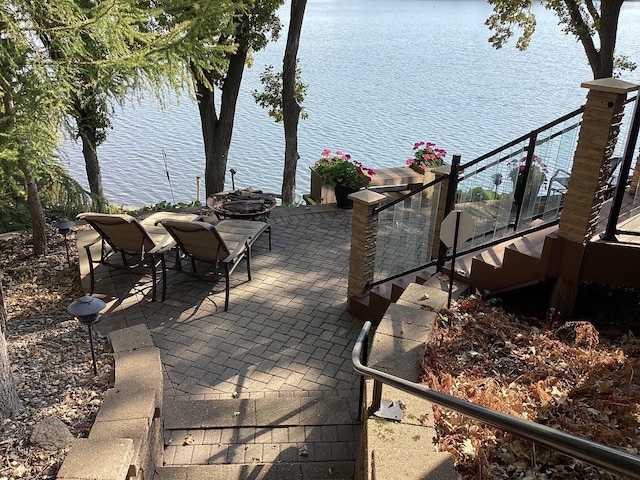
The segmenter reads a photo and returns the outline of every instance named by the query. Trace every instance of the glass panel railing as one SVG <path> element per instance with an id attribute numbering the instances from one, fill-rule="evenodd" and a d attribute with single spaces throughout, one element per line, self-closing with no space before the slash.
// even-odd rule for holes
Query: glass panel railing
<path id="1" fill-rule="evenodd" d="M 474 231 L 471 239 L 458 248 L 458 254 L 480 248 L 485 244 L 499 241 L 503 238 L 558 221 L 567 189 L 582 119 L 582 107 L 554 121 L 476 159 L 460 165 L 460 174 L 449 182 L 455 185 L 454 208 L 469 213 L 474 220 Z M 374 284 L 414 271 L 432 260 L 440 244 L 435 223 L 438 198 L 445 198 L 438 193 L 440 183 L 423 191 L 406 197 L 390 207 L 379 211 L 379 226 L 374 278 Z M 626 131 L 623 124 L 616 154 Z M 610 180 L 619 167 L 609 174 Z M 627 107 L 634 104 L 629 100 Z M 640 194 L 636 201 L 640 204 Z"/>
<path id="2" fill-rule="evenodd" d="M 382 211 L 378 215 L 378 230 L 375 265 L 374 282 L 395 276 L 429 262 L 431 258 L 435 223 L 431 221 L 436 215 L 440 190 L 440 184 L 411 196 Z"/>
<path id="3" fill-rule="evenodd" d="M 505 235 L 515 222 L 514 183 L 508 173 L 509 169 L 504 167 L 508 162 L 518 163 L 520 158 L 525 154 L 526 141 L 522 141 L 487 157 L 464 170 L 457 187 L 455 209 L 467 212 L 474 220 L 474 233 L 472 239 L 462 246 L 461 251 L 488 242 Z"/>
<path id="4" fill-rule="evenodd" d="M 529 207 L 522 210 L 519 219 L 518 231 L 527 229 L 533 220 L 540 219 L 547 221 L 552 221 L 559 218 L 563 198 L 566 192 L 573 161 L 582 115 L 553 126 L 538 135 L 535 145 L 534 156 L 538 161 L 533 163 L 534 167 L 543 169 L 542 183 L 537 182 L 540 177 L 530 174 L 526 191 L 529 195 L 522 204 Z"/>
<path id="5" fill-rule="evenodd" d="M 472 248 L 513 233 L 529 229 L 541 220 L 545 222 L 555 221 L 559 216 L 571 169 L 582 115 L 577 114 L 562 121 L 548 125 L 545 129 L 533 132 L 529 136 L 513 142 L 487 156 L 467 164 L 458 184 L 455 209 L 466 211 L 474 218 L 475 226 L 474 236 L 462 249 Z"/>

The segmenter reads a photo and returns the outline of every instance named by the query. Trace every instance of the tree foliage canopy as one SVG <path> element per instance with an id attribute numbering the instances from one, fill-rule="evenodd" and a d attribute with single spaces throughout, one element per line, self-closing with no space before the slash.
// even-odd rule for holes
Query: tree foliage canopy
<path id="1" fill-rule="evenodd" d="M 582 45 L 595 78 L 601 78 L 613 76 L 615 68 L 622 69 L 634 69 L 635 65 L 623 56 L 615 56 L 617 30 L 620 12 L 624 0 L 602 0 L 598 2 L 591 0 L 541 0 L 541 4 L 547 9 L 554 11 L 565 34 L 574 36 Z M 500 48 L 514 36 L 514 31 L 519 30 L 520 34 L 516 42 L 516 47 L 523 51 L 528 47 L 536 27 L 536 20 L 532 10 L 532 0 L 489 0 L 494 12 L 485 23 L 493 33 L 489 40 L 495 48 Z"/>
<path id="2" fill-rule="evenodd" d="M 260 92 L 254 89 L 253 96 L 255 101 L 260 107 L 268 109 L 268 115 L 272 117 L 276 122 L 282 122 L 284 118 L 282 103 L 282 88 L 283 72 L 274 72 L 274 66 L 268 65 L 263 72 L 260 77 L 264 89 Z M 303 104 L 306 94 L 308 86 L 301 81 L 301 69 L 296 65 L 295 78 L 295 98 L 299 105 Z M 303 120 L 308 118 L 308 114 L 302 106 L 300 116 Z"/>

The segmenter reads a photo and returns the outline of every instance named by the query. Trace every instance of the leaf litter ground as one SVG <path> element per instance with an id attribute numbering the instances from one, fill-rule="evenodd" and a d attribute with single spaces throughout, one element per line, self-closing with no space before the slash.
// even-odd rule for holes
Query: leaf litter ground
<path id="1" fill-rule="evenodd" d="M 582 308 L 589 302 L 595 302 L 594 308 L 587 309 L 594 320 L 563 322 L 551 312 L 542 320 L 532 317 L 522 317 L 474 297 L 463 299 L 452 308 L 441 312 L 430 341 L 425 344 L 420 359 L 423 381 L 431 388 L 514 416 L 533 421 L 637 455 L 640 449 L 640 387 L 636 378 L 640 371 L 640 338 L 636 337 L 639 290 L 588 285 Z M 453 453 L 457 468 L 464 479 L 617 479 L 621 477 L 535 445 L 440 407 L 434 407 L 439 450 Z M 612 308 L 627 309 L 624 319 L 607 319 L 605 312 L 608 296 L 618 300 Z M 624 307 L 619 300 L 626 295 L 628 302 Z M 594 324 L 606 325 L 599 333 Z"/>

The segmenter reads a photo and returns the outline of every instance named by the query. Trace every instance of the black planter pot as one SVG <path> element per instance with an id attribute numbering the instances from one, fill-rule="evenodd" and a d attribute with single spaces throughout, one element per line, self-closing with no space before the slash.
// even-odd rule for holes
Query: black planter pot
<path id="1" fill-rule="evenodd" d="M 336 203 L 338 208 L 347 209 L 353 209 L 353 201 L 348 198 L 348 195 L 357 191 L 358 190 L 351 187 L 341 185 L 335 185 L 335 191 Z"/>

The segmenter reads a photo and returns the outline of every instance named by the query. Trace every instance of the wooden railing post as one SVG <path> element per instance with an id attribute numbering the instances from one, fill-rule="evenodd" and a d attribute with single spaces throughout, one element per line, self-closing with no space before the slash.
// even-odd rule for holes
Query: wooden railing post
<path id="1" fill-rule="evenodd" d="M 373 282 L 374 274 L 378 225 L 378 216 L 373 210 L 381 204 L 386 196 L 367 190 L 362 190 L 348 196 L 354 203 L 352 219 L 351 247 L 349 265 L 348 288 L 348 303 L 354 297 L 364 297 L 368 292 L 368 286 Z"/>
<path id="2" fill-rule="evenodd" d="M 558 278 L 552 294 L 551 306 L 562 313 L 564 318 L 568 318 L 572 315 L 577 294 L 582 258 L 587 240 L 594 235 L 601 208 L 605 200 L 606 184 L 611 168 L 611 160 L 616 144 L 624 111 L 624 103 L 628 93 L 638 89 L 638 86 L 618 79 L 608 78 L 583 83 L 582 87 L 589 89 L 571 173 L 560 219 L 558 235 L 564 240 Z"/>

